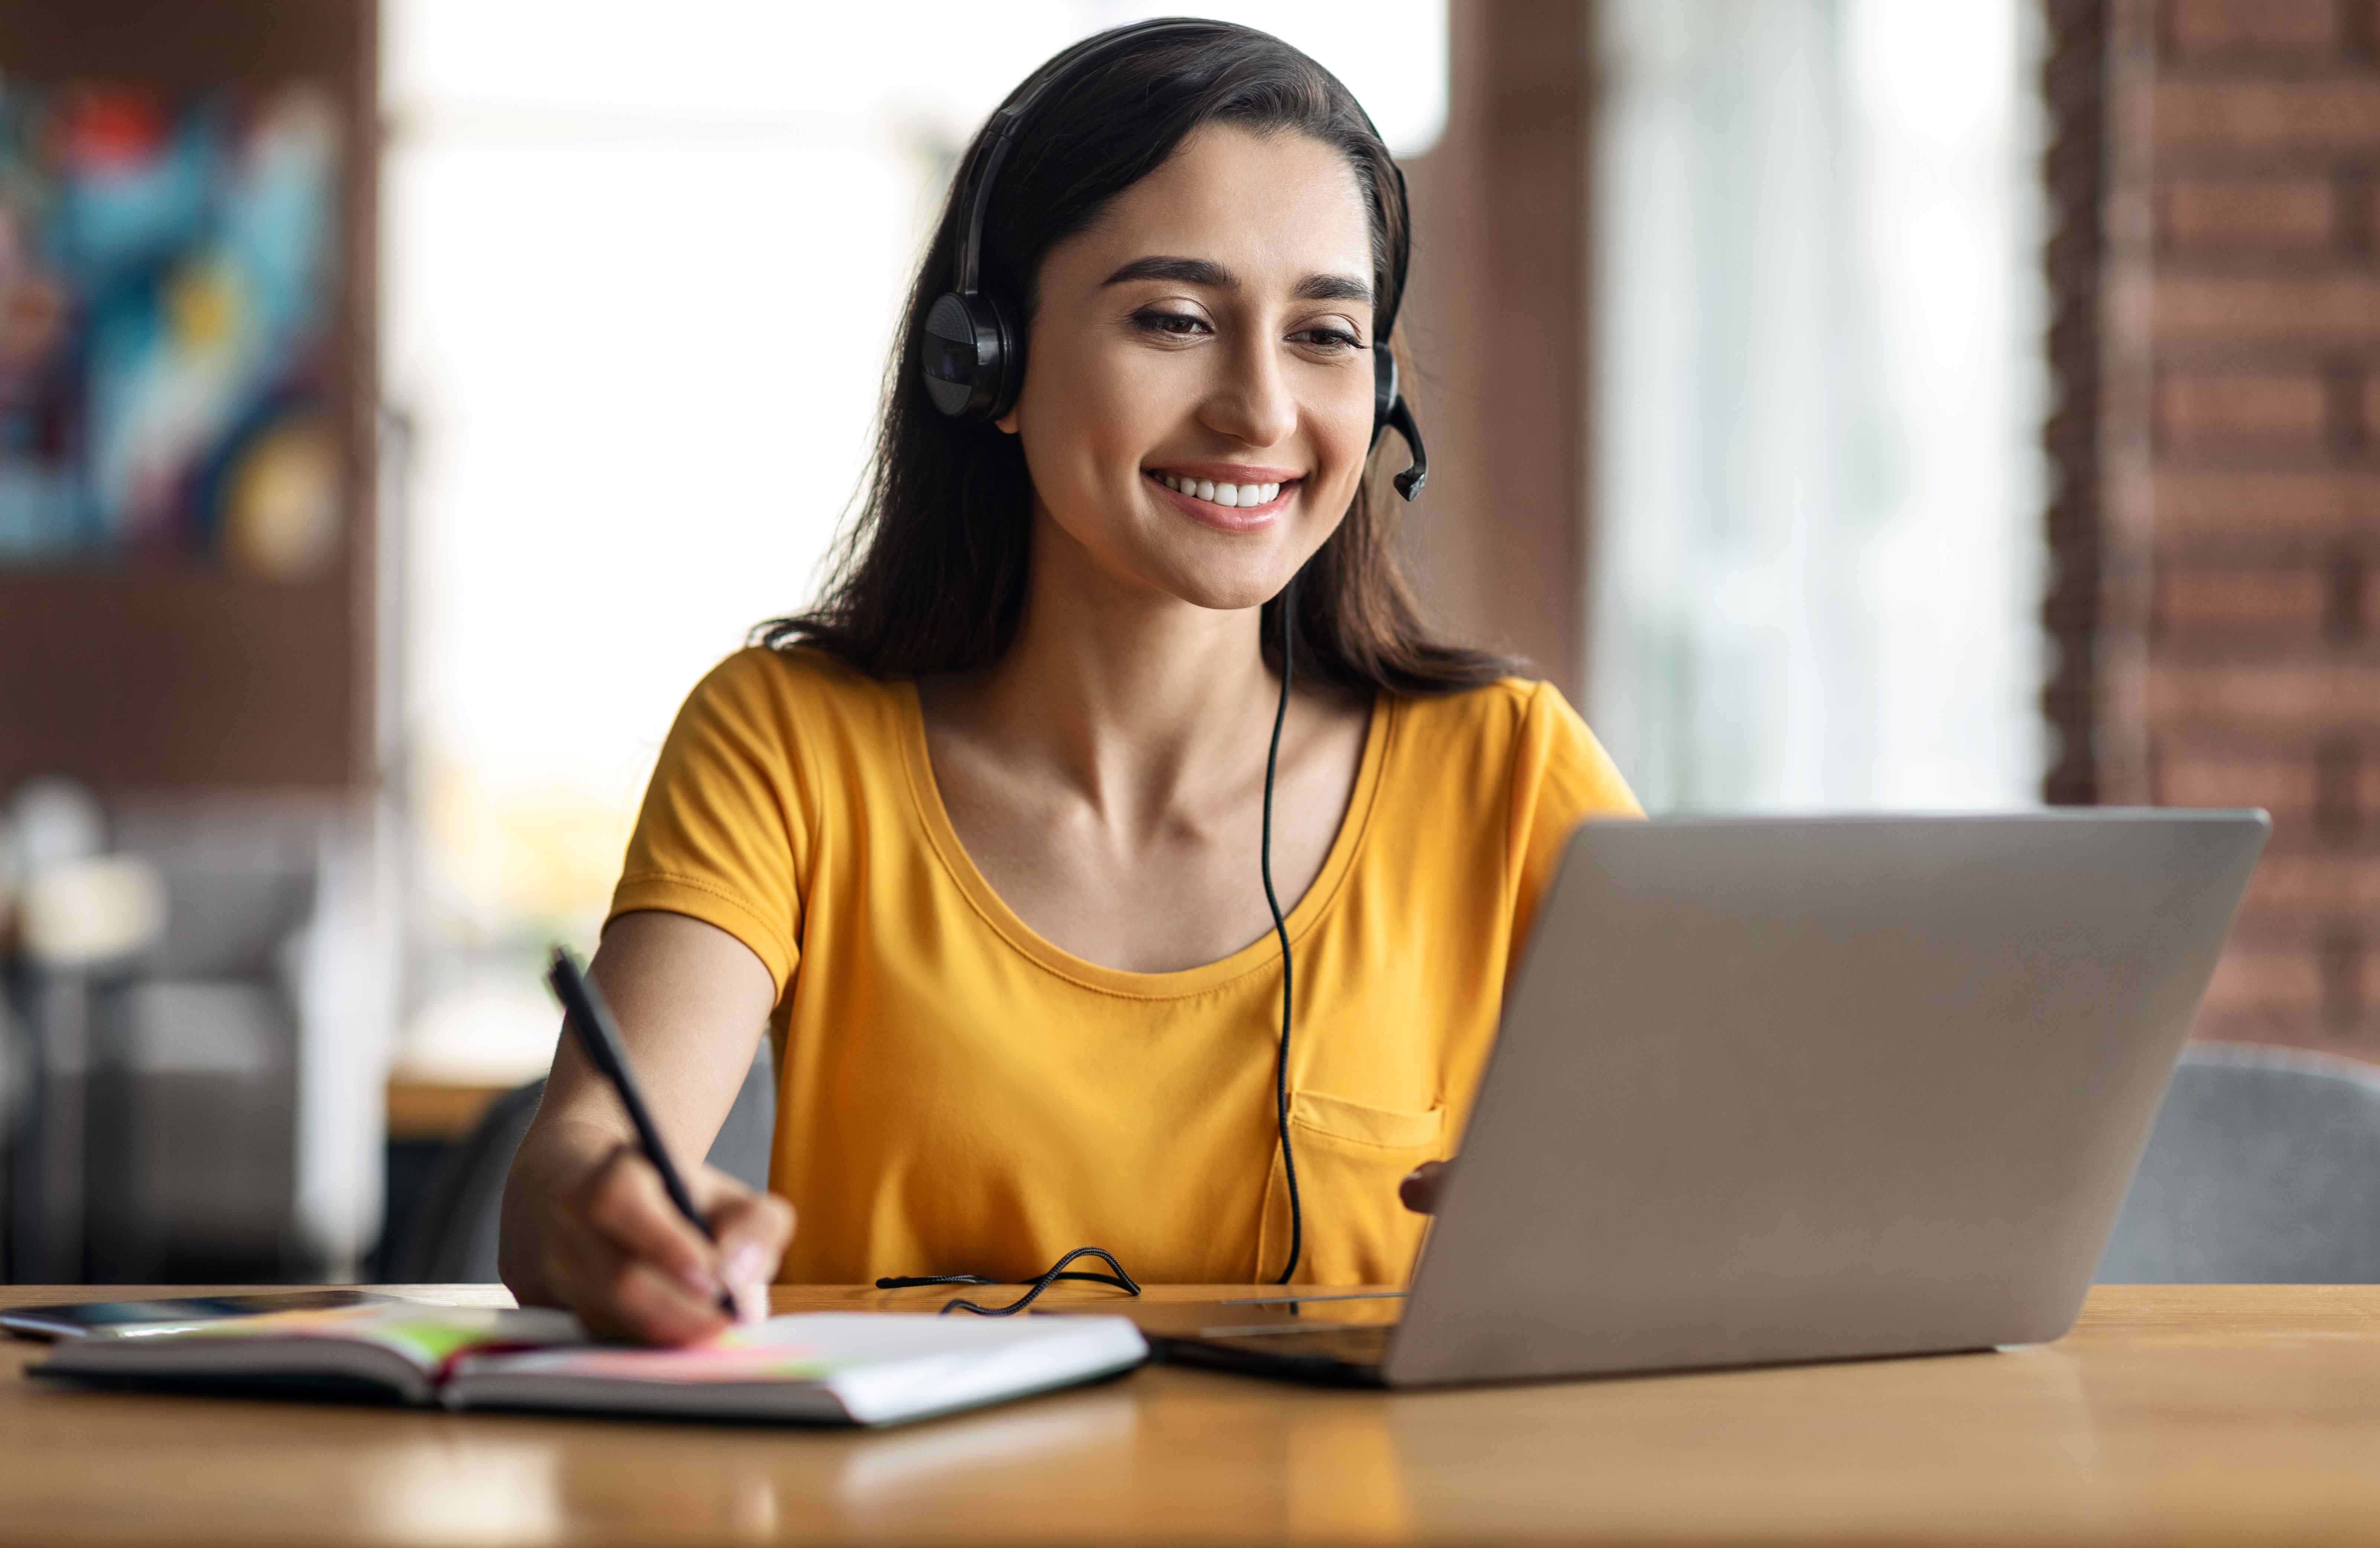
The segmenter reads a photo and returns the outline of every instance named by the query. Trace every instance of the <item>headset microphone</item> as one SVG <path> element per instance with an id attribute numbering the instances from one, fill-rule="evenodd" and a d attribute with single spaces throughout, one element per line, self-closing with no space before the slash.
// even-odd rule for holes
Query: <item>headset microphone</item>
<path id="1" fill-rule="evenodd" d="M 1400 390 L 1398 365 L 1384 340 L 1386 329 L 1381 330 L 1375 342 L 1375 417 L 1370 444 L 1376 447 L 1384 430 L 1393 428 L 1406 443 L 1413 461 L 1406 470 L 1395 476 L 1392 481 L 1401 496 L 1409 502 L 1415 499 L 1426 482 L 1427 472 L 1427 453 L 1412 413 Z"/>
<path id="2" fill-rule="evenodd" d="M 1212 22 L 1163 21 L 1120 29 L 1096 41 L 1013 105 L 1000 110 L 987 127 L 960 195 L 965 216 L 953 286 L 929 306 L 920 335 L 918 366 L 929 399 L 940 413 L 966 424 L 990 423 L 1004 416 L 1014 404 L 1023 377 L 1023 332 L 1014 310 L 981 284 L 983 234 L 991 194 L 1018 129 L 1034 106 L 1053 89 L 1082 77 L 1093 65 L 1119 49 L 1169 31 L 1208 30 Z M 1401 227 L 1391 262 L 1390 291 L 1377 319 L 1374 347 L 1374 418 L 1371 445 L 1391 428 L 1406 441 L 1413 463 L 1392 481 L 1408 502 L 1418 495 L 1427 478 L 1427 452 L 1401 387 L 1397 364 L 1386 343 L 1400 307 L 1410 257 L 1410 222 Z M 1405 209 L 1403 174 L 1391 161 L 1401 210 Z"/>

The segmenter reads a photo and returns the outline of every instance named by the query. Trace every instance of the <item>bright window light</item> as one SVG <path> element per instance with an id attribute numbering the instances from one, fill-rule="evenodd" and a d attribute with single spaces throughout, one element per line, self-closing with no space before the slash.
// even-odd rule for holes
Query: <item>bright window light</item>
<path id="1" fill-rule="evenodd" d="M 1606 105 L 1598 151 L 1598 519 L 1591 719 L 1652 808 L 1996 807 L 2036 802 L 2043 754 L 2040 714 L 2041 369 L 2034 64 L 2023 0 L 1613 0 L 1605 12 Z"/>

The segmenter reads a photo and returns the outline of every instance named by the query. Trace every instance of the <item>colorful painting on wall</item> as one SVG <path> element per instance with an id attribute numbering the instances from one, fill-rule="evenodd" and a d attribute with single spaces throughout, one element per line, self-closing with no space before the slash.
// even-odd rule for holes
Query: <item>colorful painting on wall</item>
<path id="1" fill-rule="evenodd" d="M 337 559 L 343 525 L 343 448 L 329 393 L 339 217 L 339 123 L 329 99 L 303 87 L 254 97 L 175 97 L 135 88 L 21 89 L 0 85 L 0 568 L 180 562 L 290 580 L 321 574 Z"/>

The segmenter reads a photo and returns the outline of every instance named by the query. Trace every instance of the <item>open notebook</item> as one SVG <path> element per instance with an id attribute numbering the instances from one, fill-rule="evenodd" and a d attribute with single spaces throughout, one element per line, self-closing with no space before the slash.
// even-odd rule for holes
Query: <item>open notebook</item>
<path id="1" fill-rule="evenodd" d="M 562 1312 L 464 1310 L 414 1304 L 290 1312 L 206 1323 L 155 1324 L 61 1344 L 32 1373 L 92 1381 L 301 1394 L 380 1395 L 416 1404 L 862 1424 L 895 1422 L 982 1405 L 1116 1373 L 1144 1361 L 1148 1348 L 1131 1321 L 1118 1317 L 1023 1318 L 1002 1322 L 871 1312 L 794 1314 L 734 1327 L 707 1344 L 666 1349 L 589 1344 L 576 1321 Z"/>

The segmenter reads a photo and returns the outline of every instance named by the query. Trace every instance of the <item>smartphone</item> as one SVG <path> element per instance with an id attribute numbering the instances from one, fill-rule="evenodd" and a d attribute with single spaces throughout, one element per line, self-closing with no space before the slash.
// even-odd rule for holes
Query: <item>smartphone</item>
<path id="1" fill-rule="evenodd" d="M 93 1301 L 24 1307 L 0 1311 L 0 1328 L 23 1337 L 48 1340 L 82 1337 L 140 1324 L 215 1320 L 280 1311 L 325 1309 L 393 1302 L 402 1298 L 360 1290 L 332 1288 L 132 1301 Z"/>

